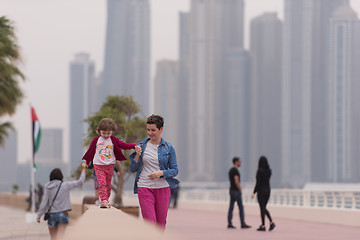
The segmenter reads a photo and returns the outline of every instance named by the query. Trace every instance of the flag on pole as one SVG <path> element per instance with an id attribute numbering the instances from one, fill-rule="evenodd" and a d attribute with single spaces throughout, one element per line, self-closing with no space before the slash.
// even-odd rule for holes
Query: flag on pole
<path id="1" fill-rule="evenodd" d="M 37 167 L 35 161 L 35 154 L 38 150 L 40 145 L 41 134 L 41 130 L 39 121 L 35 112 L 35 110 L 32 106 L 31 108 L 32 124 L 32 131 L 33 149 L 33 168 L 37 169 Z"/>

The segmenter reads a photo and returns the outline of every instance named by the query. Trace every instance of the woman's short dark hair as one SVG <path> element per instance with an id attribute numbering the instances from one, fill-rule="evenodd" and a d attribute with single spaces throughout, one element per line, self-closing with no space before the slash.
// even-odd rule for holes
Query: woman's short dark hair
<path id="1" fill-rule="evenodd" d="M 159 130 L 163 127 L 164 123 L 164 120 L 162 116 L 153 114 L 147 118 L 147 122 L 145 123 L 150 124 L 155 124 L 156 126 Z"/>
<path id="2" fill-rule="evenodd" d="M 50 181 L 54 180 L 58 180 L 62 181 L 63 180 L 63 176 L 62 171 L 58 168 L 56 168 L 52 170 L 50 174 Z"/>

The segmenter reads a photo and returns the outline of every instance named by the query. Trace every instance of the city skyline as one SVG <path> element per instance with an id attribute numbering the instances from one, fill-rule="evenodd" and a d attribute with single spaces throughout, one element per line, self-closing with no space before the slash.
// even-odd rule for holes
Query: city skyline
<path id="1" fill-rule="evenodd" d="M 215 171 L 211 169 L 215 169 L 215 165 L 211 165 L 209 171 L 210 169 L 210 174 L 214 174 L 215 172 Z M 304 168 L 303 173 L 307 172 L 307 174 L 311 174 L 306 170 L 309 166 L 309 164 Z M 302 152 L 306 155 L 305 156 L 308 156 L 310 151 L 305 149 L 306 150 Z M 215 113 L 212 113 L 216 119 L 217 114 L 219 116 L 222 114 L 219 112 Z M 204 122 L 206 124 L 204 125 L 206 128 L 207 124 L 209 128 L 213 124 Z M 212 84 L 215 84 L 211 87 L 216 87 L 216 84 L 219 84 L 215 81 L 214 80 Z M 223 169 L 216 168 L 216 171 L 220 171 L 223 172 Z M 204 179 L 208 179 L 211 180 L 212 178 L 207 177 Z M 306 132 L 309 131 L 305 129 L 304 133 L 307 134 Z M 223 70 L 219 69 L 218 69 L 219 73 Z M 225 41 L 227 45 L 232 43 L 229 43 Z M 243 46 L 235 46 L 240 48 Z M 305 105 L 310 103 L 308 103 L 304 102 Z M 300 185 L 302 180 L 300 178 Z M 200 160 L 199 164 L 201 165 L 201 161 Z M 199 100 L 201 101 L 205 100 L 203 99 Z M 211 113 L 211 109 L 209 107 L 209 109 Z M 307 178 L 309 178 L 305 176 L 305 180 Z M 233 53 L 235 54 L 236 52 L 234 51 Z M 220 156 L 218 152 L 218 156 L 216 157 Z M 309 85 L 307 88 L 309 89 Z M 217 97 L 221 97 L 220 95 Z M 243 155 L 244 153 L 240 154 Z M 202 63 L 200 62 L 199 62 L 200 64 Z M 305 94 L 307 94 L 306 91 Z M 209 161 L 212 162 L 212 160 Z M 217 74 L 216 71 L 215 73 Z M 308 74 L 310 73 L 305 73 Z M 306 122 L 306 117 L 305 120 Z M 202 141 L 197 141 L 200 142 Z M 227 156 L 226 159 L 228 158 Z M 307 159 L 306 157 L 304 158 Z M 205 158 L 208 159 L 210 158 Z M 223 51 L 222 49 L 221 51 Z M 235 67 L 234 69 L 236 69 Z M 200 94 L 199 96 L 201 96 Z M 219 109 L 218 107 L 217 109 Z M 304 116 L 306 116 L 305 114 Z M 302 139 L 301 141 L 303 141 Z M 210 176 L 209 174 L 208 176 Z M 303 175 L 302 177 L 304 177 Z M 226 37 L 226 34 L 225 35 Z M 306 140 L 305 141 L 306 143 Z"/>
<path id="2" fill-rule="evenodd" d="M 28 1 L 22 0 L 3 0 L 1 4 L 0 15 L 8 16 L 15 24 L 18 41 L 21 50 L 23 61 L 21 67 L 27 78 L 22 85 L 25 95 L 23 102 L 18 108 L 15 115 L 4 120 L 10 119 L 21 134 L 25 137 L 17 140 L 24 146 L 18 157 L 19 162 L 29 161 L 31 157 L 31 147 L 26 148 L 26 135 L 30 139 L 30 124 L 26 120 L 29 115 L 29 103 L 34 106 L 44 127 L 59 127 L 64 129 L 64 139 L 69 139 L 69 103 L 66 97 L 70 95 L 69 84 L 69 71 L 68 66 L 74 55 L 79 52 L 87 52 L 95 64 L 95 68 L 99 71 L 103 69 L 105 45 L 106 13 L 106 1 L 88 1 L 82 0 L 72 1 L 65 1 L 55 0 L 50 2 L 43 0 Z M 155 72 L 155 63 L 162 59 L 177 59 L 178 51 L 178 15 L 180 11 L 189 11 L 190 0 L 167 1 L 163 0 L 151 0 L 151 7 L 151 77 L 152 82 Z M 265 11 L 273 11 L 277 9 L 281 17 L 282 0 L 270 0 L 264 3 L 260 0 L 245 0 L 245 23 L 249 22 L 251 18 L 261 14 Z M 64 142 L 64 155 L 68 156 L 69 149 Z M 247 25 L 245 24 L 245 35 L 247 35 Z M 62 13 L 66 11 L 66 19 Z M 79 19 L 79 14 L 84 17 Z M 66 157 L 65 162 L 70 161 Z M 88 7 L 83 8 L 84 4 Z M 63 30 L 65 25 L 67 29 Z"/>

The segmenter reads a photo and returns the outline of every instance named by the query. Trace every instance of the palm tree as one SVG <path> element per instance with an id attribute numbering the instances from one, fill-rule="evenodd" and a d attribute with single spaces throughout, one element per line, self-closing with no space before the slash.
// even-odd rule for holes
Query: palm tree
<path id="1" fill-rule="evenodd" d="M 16 107 L 21 101 L 23 97 L 22 91 L 19 85 L 19 79 L 25 79 L 23 75 L 17 66 L 20 60 L 19 47 L 18 47 L 13 25 L 6 17 L 0 17 L 0 117 L 7 114 L 12 115 L 15 111 Z M 10 122 L 6 122 L 4 123 L 0 123 L 0 145 L 4 145 L 5 137 L 8 136 L 8 131 L 13 128 Z"/>

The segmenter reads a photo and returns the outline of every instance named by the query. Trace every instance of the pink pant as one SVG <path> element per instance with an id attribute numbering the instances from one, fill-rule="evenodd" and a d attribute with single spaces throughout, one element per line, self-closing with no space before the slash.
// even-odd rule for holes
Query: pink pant
<path id="1" fill-rule="evenodd" d="M 170 187 L 155 189 L 139 187 L 138 190 L 138 197 L 141 210 L 143 218 L 151 222 L 159 224 L 165 230 L 168 207 L 171 193 Z"/>
<path id="2" fill-rule="evenodd" d="M 111 182 L 113 174 L 114 168 L 114 164 L 109 164 L 111 165 L 94 165 L 95 172 L 99 186 L 99 194 L 101 201 L 105 201 L 104 200 L 108 201 L 111 193 L 112 186 Z"/>

